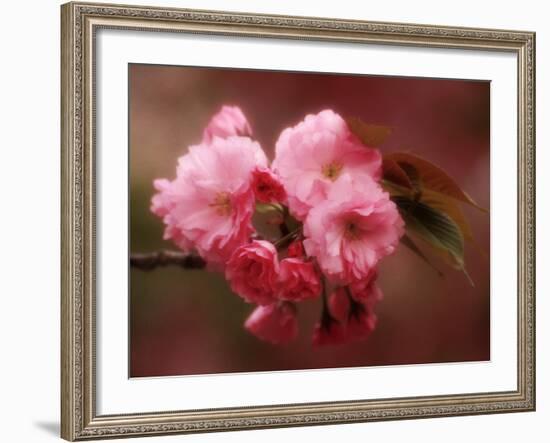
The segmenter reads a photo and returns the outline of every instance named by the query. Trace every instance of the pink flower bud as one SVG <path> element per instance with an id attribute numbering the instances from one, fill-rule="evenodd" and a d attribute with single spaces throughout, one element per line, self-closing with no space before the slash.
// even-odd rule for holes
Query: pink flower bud
<path id="1" fill-rule="evenodd" d="M 275 344 L 283 344 L 295 339 L 298 333 L 298 326 L 296 316 L 296 308 L 290 303 L 275 303 L 270 305 L 258 306 L 245 321 L 245 328 L 251 333 L 262 340 Z"/>
<path id="2" fill-rule="evenodd" d="M 252 131 L 248 122 L 241 109 L 236 106 L 230 106 L 224 105 L 218 113 L 213 116 L 203 133 L 203 143 L 210 143 L 214 137 L 226 138 L 232 136 L 238 136 L 251 137 Z"/>
<path id="3" fill-rule="evenodd" d="M 279 282 L 277 295 L 280 300 L 301 301 L 307 299 L 318 297 L 321 290 L 321 284 L 319 276 L 315 269 L 313 263 L 305 261 L 299 258 L 285 258 L 280 263 Z"/>
<path id="4" fill-rule="evenodd" d="M 252 182 L 252 186 L 256 198 L 259 202 L 266 203 L 283 203 L 286 199 L 286 192 L 278 177 L 268 168 L 257 168 L 253 171 Z"/>
<path id="5" fill-rule="evenodd" d="M 302 242 L 303 241 L 297 240 L 293 242 L 288 246 L 287 255 L 289 257 L 302 258 L 305 253 Z"/>
<path id="6" fill-rule="evenodd" d="M 263 305 L 267 305 L 274 302 L 278 282 L 279 266 L 276 249 L 272 243 L 261 240 L 255 240 L 248 244 L 242 246 L 235 250 L 227 264 L 225 274 L 230 284 L 233 291 L 248 302 Z"/>
<path id="7" fill-rule="evenodd" d="M 329 311 L 332 317 L 338 321 L 342 323 L 346 322 L 348 318 L 350 307 L 350 301 L 345 289 L 346 288 L 341 287 L 334 291 L 330 296 L 328 301 Z"/>

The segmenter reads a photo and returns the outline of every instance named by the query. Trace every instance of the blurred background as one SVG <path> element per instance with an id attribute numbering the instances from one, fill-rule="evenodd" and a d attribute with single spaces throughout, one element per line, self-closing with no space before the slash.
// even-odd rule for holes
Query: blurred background
<path id="1" fill-rule="evenodd" d="M 230 291 L 222 274 L 166 268 L 148 272 L 130 269 L 130 376 L 135 377 L 384 365 L 479 361 L 490 360 L 490 344 L 489 215 L 465 206 L 464 211 L 471 224 L 474 235 L 485 256 L 472 244 L 466 244 L 466 266 L 476 286 L 471 286 L 463 274 L 449 267 L 425 248 L 432 261 L 445 275 L 441 277 L 404 246 L 381 263 L 379 282 L 385 296 L 377 308 L 378 327 L 366 342 L 330 347 L 311 347 L 311 333 L 320 313 L 320 300 L 299 303 L 300 334 L 298 340 L 285 346 L 276 346 L 262 342 L 247 333 L 242 326 L 252 307 Z M 149 252 L 161 249 L 175 249 L 171 243 L 162 240 L 163 223 L 149 211 L 153 178 L 174 178 L 178 157 L 186 152 L 187 146 L 200 142 L 203 129 L 211 117 L 224 103 L 240 106 L 251 124 L 255 136 L 272 160 L 274 143 L 283 129 L 299 122 L 307 114 L 330 108 L 344 117 L 355 116 L 366 122 L 392 126 L 393 133 L 380 148 L 383 153 L 408 150 L 441 166 L 483 207 L 490 207 L 490 83 L 475 81 L 278 72 L 143 65 L 132 64 L 130 68 L 130 252 Z"/>

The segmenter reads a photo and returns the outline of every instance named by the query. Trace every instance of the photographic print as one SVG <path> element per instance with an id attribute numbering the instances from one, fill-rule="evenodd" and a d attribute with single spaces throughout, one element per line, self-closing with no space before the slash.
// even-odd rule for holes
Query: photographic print
<path id="1" fill-rule="evenodd" d="M 486 81 L 129 64 L 130 252 L 130 377 L 138 377 L 484 361 L 490 360 L 490 82 Z"/>
<path id="2" fill-rule="evenodd" d="M 531 411 L 535 410 L 535 36 L 533 32 L 243 13 L 71 2 L 61 7 L 61 436 L 68 440 L 176 434 Z"/>

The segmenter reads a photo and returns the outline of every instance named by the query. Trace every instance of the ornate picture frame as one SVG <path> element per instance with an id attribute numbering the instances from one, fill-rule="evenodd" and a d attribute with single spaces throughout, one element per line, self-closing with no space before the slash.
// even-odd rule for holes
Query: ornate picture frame
<path id="1" fill-rule="evenodd" d="M 70 441 L 89 439 L 297 426 L 527 411 L 535 410 L 535 34 L 531 32 L 460 28 L 441 26 L 387 23 L 157 8 L 72 2 L 62 6 L 62 61 L 62 129 L 62 197 L 61 394 L 61 436 Z M 98 415 L 96 411 L 96 227 L 95 223 L 97 174 L 96 167 L 95 90 L 96 86 L 95 59 L 95 36 L 99 29 L 188 33 L 227 36 L 240 36 L 432 48 L 469 49 L 514 53 L 517 57 L 518 244 L 517 295 L 517 389 L 512 391 L 346 401 L 137 413 L 129 411 L 116 415 Z"/>

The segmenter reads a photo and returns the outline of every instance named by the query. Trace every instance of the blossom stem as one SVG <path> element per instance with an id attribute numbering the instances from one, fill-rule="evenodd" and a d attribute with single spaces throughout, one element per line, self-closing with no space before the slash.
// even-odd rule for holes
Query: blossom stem
<path id="1" fill-rule="evenodd" d="M 327 284 L 326 279 L 323 277 L 321 281 L 322 289 L 321 293 L 322 297 L 322 306 L 321 317 L 320 322 L 323 328 L 328 329 L 332 320 L 333 320 L 328 307 Z"/>
<path id="2" fill-rule="evenodd" d="M 274 246 L 278 249 L 282 249 L 286 246 L 299 235 L 301 231 L 301 227 L 298 228 L 294 230 L 295 231 L 290 232 L 274 242 Z"/>
<path id="3" fill-rule="evenodd" d="M 283 237 L 289 234 L 290 232 L 290 231 L 286 223 L 284 221 L 279 225 L 279 229 L 281 233 L 281 234 Z"/>
<path id="4" fill-rule="evenodd" d="M 359 318 L 360 313 L 367 311 L 366 307 L 362 304 L 357 302 L 352 295 L 351 290 L 349 286 L 345 286 L 345 291 L 349 300 L 350 304 L 350 308 L 348 316 L 348 320 L 354 317 Z"/>

